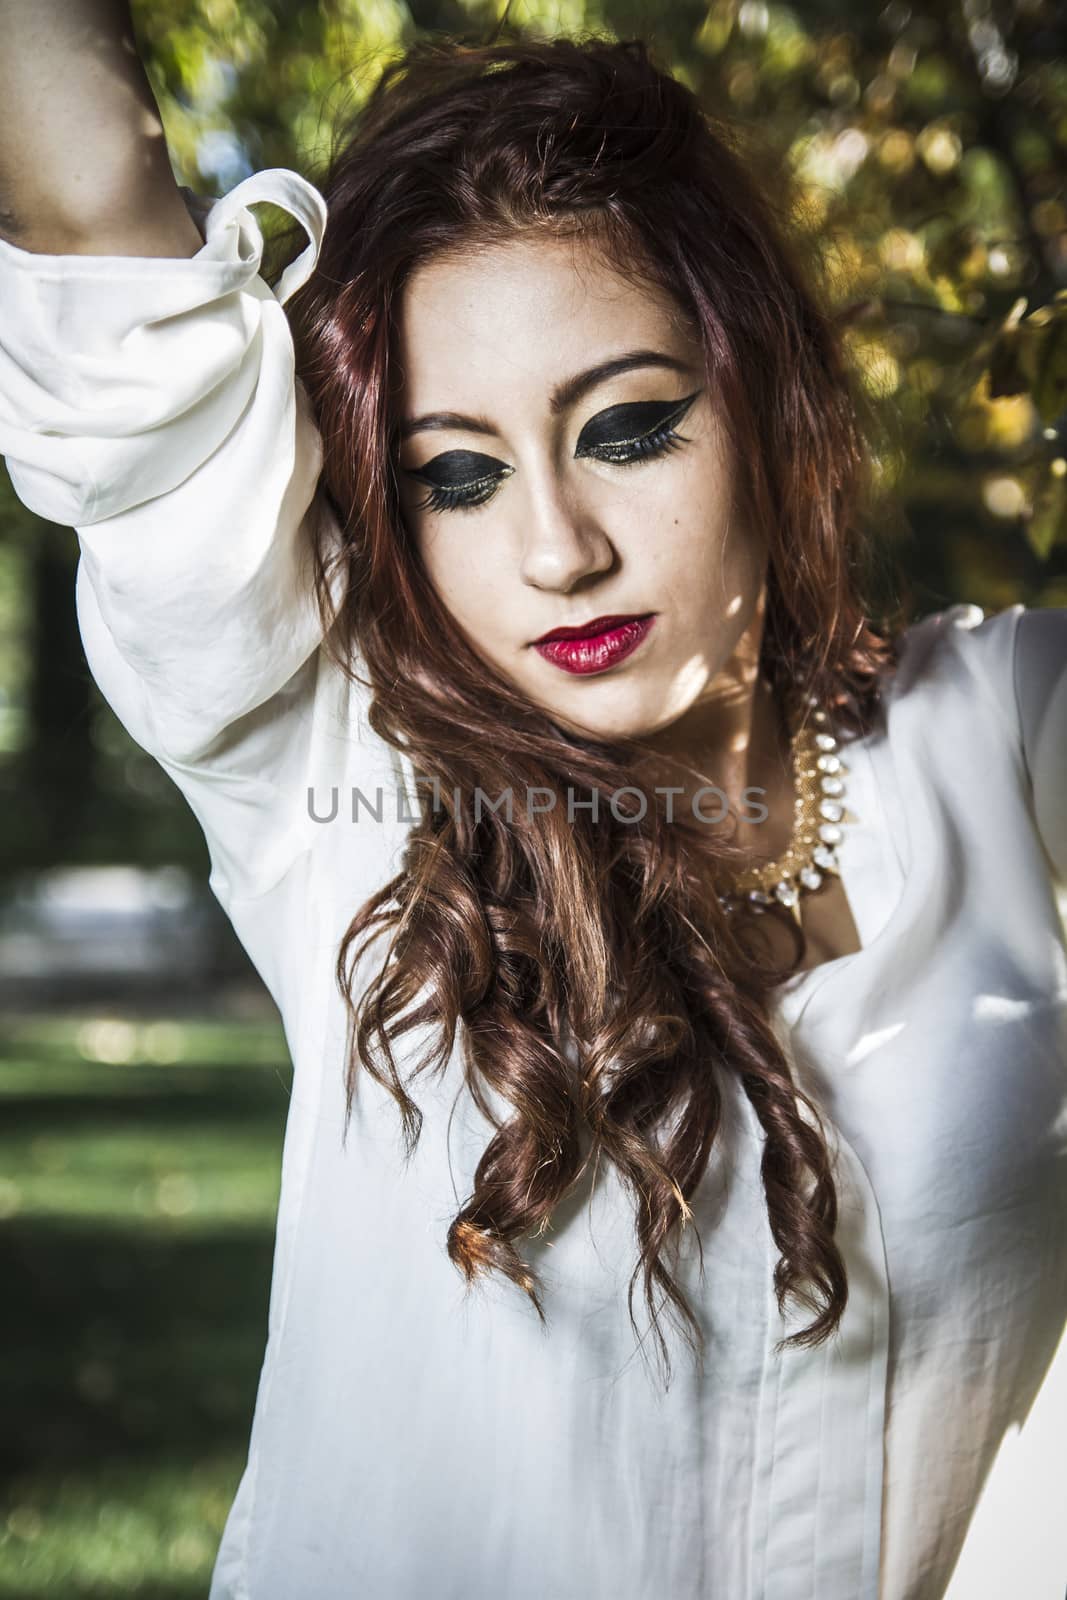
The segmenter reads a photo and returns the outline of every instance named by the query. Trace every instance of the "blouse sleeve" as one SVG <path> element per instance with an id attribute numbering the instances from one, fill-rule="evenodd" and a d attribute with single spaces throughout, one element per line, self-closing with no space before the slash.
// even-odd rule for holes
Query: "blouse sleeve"
<path id="1" fill-rule="evenodd" d="M 294 172 L 271 170 L 255 174 L 211 206 L 194 209 L 205 243 L 190 259 L 33 254 L 0 239 L 0 445 L 17 495 L 33 513 L 77 530 L 81 550 L 76 589 L 77 613 L 89 666 L 105 697 L 136 741 L 157 758 L 188 796 L 209 837 L 222 808 L 239 832 L 241 815 L 264 818 L 280 790 L 274 764 L 293 759 L 286 724 L 311 688 L 322 632 L 310 577 L 308 526 L 321 468 L 321 443 L 304 391 L 295 377 L 292 339 L 283 304 L 313 270 L 326 224 L 326 205 L 316 190 Z M 264 239 L 248 205 L 268 199 L 300 219 L 309 242 L 272 291 L 259 275 Z"/>
<path id="2" fill-rule="evenodd" d="M 1014 682 L 1025 763 L 1031 780 L 1036 822 L 1058 881 L 1067 887 L 1067 608 L 1022 609 L 1015 632 Z"/>

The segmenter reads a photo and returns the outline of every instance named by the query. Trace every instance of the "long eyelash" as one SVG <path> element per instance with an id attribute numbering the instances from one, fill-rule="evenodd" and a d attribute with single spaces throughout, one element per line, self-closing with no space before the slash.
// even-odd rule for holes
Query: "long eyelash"
<path id="1" fill-rule="evenodd" d="M 598 447 L 590 452 L 597 459 L 623 466 L 638 464 L 643 460 L 675 450 L 679 445 L 690 441 L 666 424 L 653 432 L 628 441 Z M 623 455 L 615 455 L 611 453 L 620 449 L 629 453 Z"/>
<path id="2" fill-rule="evenodd" d="M 680 424 L 698 396 L 699 390 L 683 400 L 660 421 L 659 425 L 647 433 L 625 440 L 617 440 L 607 444 L 590 448 L 585 452 L 592 458 L 620 465 L 630 465 L 677 448 L 678 444 L 691 442 L 687 438 L 677 433 L 675 425 Z M 619 455 L 619 451 L 629 451 L 631 454 Z"/>
<path id="3" fill-rule="evenodd" d="M 448 488 L 434 485 L 427 496 L 418 504 L 417 509 L 434 511 L 469 510 L 484 504 L 493 494 L 501 480 L 499 476 L 493 475 L 470 484 Z"/>
<path id="4" fill-rule="evenodd" d="M 677 449 L 679 445 L 691 441 L 665 422 L 659 428 L 637 438 L 598 447 L 589 453 L 597 459 L 620 466 L 633 465 Z M 435 485 L 415 509 L 437 512 L 472 510 L 485 504 L 492 496 L 502 480 L 500 475 L 491 475 L 470 484 L 448 488 Z M 625 455 L 612 454 L 618 451 L 626 451 Z"/>

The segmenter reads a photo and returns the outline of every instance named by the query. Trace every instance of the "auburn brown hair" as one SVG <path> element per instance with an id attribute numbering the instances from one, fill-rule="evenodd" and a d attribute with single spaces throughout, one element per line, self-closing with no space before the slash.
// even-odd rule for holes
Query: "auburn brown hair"
<path id="1" fill-rule="evenodd" d="M 761 664 L 780 708 L 812 693 L 833 710 L 845 741 L 870 729 L 885 676 L 896 665 L 896 629 L 869 621 L 861 594 L 873 478 L 856 388 L 831 317 L 809 282 L 766 188 L 751 177 L 731 128 L 715 123 L 686 87 L 656 66 L 645 43 L 591 37 L 478 45 L 425 40 L 385 68 L 321 181 L 330 219 L 316 272 L 290 304 L 299 374 L 312 400 L 324 442 L 323 492 L 332 511 L 315 540 L 316 585 L 332 658 L 370 689 L 370 725 L 426 779 L 438 779 L 443 805 L 422 805 L 398 873 L 355 914 L 338 954 L 337 978 L 349 1006 L 348 1113 L 361 1065 L 396 1098 L 410 1158 L 423 1118 L 408 1089 L 419 1072 L 447 1067 L 459 1034 L 465 1082 L 493 1132 L 445 1244 L 469 1283 L 494 1268 L 525 1290 L 544 1322 L 539 1280 L 520 1252 L 596 1160 L 611 1161 L 634 1200 L 638 1259 L 629 1287 L 630 1320 L 639 1276 L 669 1384 L 671 1363 L 656 1311 L 666 1306 L 702 1366 L 704 1334 L 671 1269 L 723 1118 L 723 1076 L 738 1078 L 765 1133 L 760 1171 L 778 1260 L 773 1281 L 780 1312 L 791 1294 L 816 1315 L 784 1344 L 819 1345 L 840 1323 L 849 1287 L 835 1237 L 837 1198 L 819 1111 L 797 1085 L 767 1016 L 770 992 L 803 958 L 777 968 L 762 945 L 755 913 L 728 919 L 717 897 L 743 852 L 722 834 L 649 805 L 641 818 L 601 802 L 598 813 L 474 814 L 465 797 L 568 785 L 606 800 L 636 782 L 646 751 L 639 740 L 598 741 L 568 733 L 475 654 L 434 593 L 401 514 L 395 474 L 398 419 L 390 402 L 400 305 L 408 276 L 429 258 L 537 230 L 594 235 L 617 271 L 664 288 L 701 331 L 709 381 L 731 438 L 746 515 L 768 538 L 767 598 Z M 435 1043 L 402 1082 L 392 1047 L 409 1029 L 430 1024 Z M 356 969 L 375 938 L 388 947 L 361 993 Z"/>

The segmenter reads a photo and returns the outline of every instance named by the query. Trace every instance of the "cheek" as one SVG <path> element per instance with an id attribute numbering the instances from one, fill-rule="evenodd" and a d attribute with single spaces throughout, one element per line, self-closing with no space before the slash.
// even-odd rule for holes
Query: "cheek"
<path id="1" fill-rule="evenodd" d="M 488 540 L 472 531 L 435 528 L 421 536 L 417 545 L 429 580 L 446 608 L 457 620 L 468 626 L 476 625 L 479 632 L 491 632 L 503 619 L 504 597 L 504 577 Z"/>
<path id="2" fill-rule="evenodd" d="M 749 594 L 760 586 L 763 573 L 763 554 L 758 540 L 747 528 L 737 525 L 732 528 L 724 543 L 722 567 L 733 587 Z"/>
<path id="3" fill-rule="evenodd" d="M 748 526 L 737 504 L 731 475 L 722 461 L 715 458 L 707 472 L 693 476 L 684 512 L 676 513 L 682 517 L 684 555 L 696 580 L 704 588 L 729 597 L 747 596 L 758 587 L 761 580 L 763 558 L 759 543 Z"/>
<path id="4" fill-rule="evenodd" d="M 744 581 L 754 564 L 751 546 L 742 529 L 732 523 L 725 508 L 719 500 L 705 492 L 704 496 L 678 497 L 638 540 L 643 562 L 664 577 L 677 594 L 694 602 L 735 588 L 739 581 Z"/>
<path id="5" fill-rule="evenodd" d="M 432 585 L 439 595 L 451 605 L 455 597 L 461 596 L 469 586 L 467 551 L 462 540 L 449 537 L 446 529 L 437 520 L 429 520 L 416 531 L 415 542 L 419 556 Z"/>
<path id="6" fill-rule="evenodd" d="M 758 543 L 743 525 L 731 522 L 719 503 L 689 504 L 685 511 L 676 508 L 669 521 L 660 524 L 656 537 L 645 545 L 655 553 L 646 557 L 646 567 L 656 586 L 688 630 L 703 636 L 711 616 L 731 632 L 747 625 L 758 600 L 765 572 Z"/>
<path id="7" fill-rule="evenodd" d="M 675 470 L 664 475 L 662 494 L 649 507 L 660 527 L 662 547 L 671 551 L 674 557 L 692 564 L 718 564 L 731 541 L 735 520 L 731 511 L 734 494 L 731 473 L 716 440 L 701 439 L 685 459 L 675 457 Z"/>

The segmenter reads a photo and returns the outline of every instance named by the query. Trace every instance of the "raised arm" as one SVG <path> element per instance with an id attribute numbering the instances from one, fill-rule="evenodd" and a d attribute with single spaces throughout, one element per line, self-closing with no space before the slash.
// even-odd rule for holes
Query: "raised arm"
<path id="1" fill-rule="evenodd" d="M 319 703 L 322 627 L 311 580 L 309 519 L 325 511 L 317 492 L 323 446 L 307 398 L 295 375 L 293 341 L 283 304 L 313 270 L 327 217 L 322 196 L 294 171 L 257 172 L 221 199 L 188 206 L 172 177 L 146 81 L 132 51 L 127 18 L 112 0 L 1 0 L 0 199 L 12 218 L 8 238 L 0 237 L 0 448 L 19 499 L 40 517 L 76 529 L 81 547 L 75 603 L 88 665 L 105 698 L 134 739 L 157 759 L 183 792 L 204 828 L 213 863 L 212 884 L 225 903 L 275 885 L 302 848 L 309 825 L 301 809 Z M 286 209 L 303 223 L 309 243 L 272 290 L 259 274 L 264 240 L 251 207 L 263 200 Z M 19 130 L 34 128 L 24 148 Z"/>
<path id="2" fill-rule="evenodd" d="M 173 177 L 158 109 L 136 47 L 127 0 L 0 0 L 0 235 L 24 249 L 40 253 L 128 255 L 151 257 L 192 256 L 203 243 Z"/>

